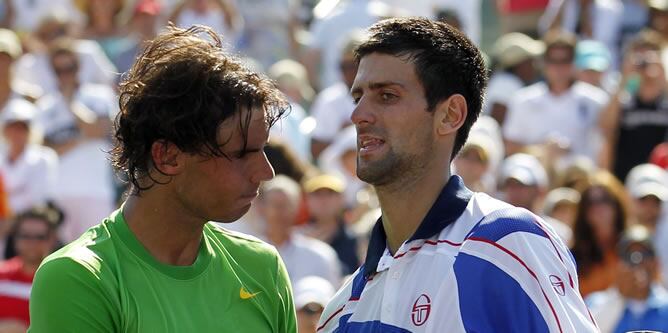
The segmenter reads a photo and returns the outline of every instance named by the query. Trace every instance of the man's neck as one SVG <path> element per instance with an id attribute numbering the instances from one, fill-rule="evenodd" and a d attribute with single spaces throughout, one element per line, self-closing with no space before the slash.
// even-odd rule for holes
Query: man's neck
<path id="1" fill-rule="evenodd" d="M 192 216 L 172 197 L 157 193 L 153 189 L 145 192 L 138 196 L 130 196 L 125 202 L 122 213 L 131 231 L 139 241 L 159 262 L 170 265 L 185 266 L 192 265 L 196 260 L 202 239 L 204 225 L 207 221 L 203 218 Z"/>
<path id="2" fill-rule="evenodd" d="M 395 253 L 403 243 L 413 235 L 447 183 L 450 177 L 450 173 L 449 168 L 445 167 L 442 172 L 438 172 L 438 169 L 433 169 L 425 172 L 422 178 L 416 180 L 410 184 L 405 184 L 399 187 L 395 186 L 391 188 L 383 187 L 375 187 L 378 197 L 382 212 L 382 222 L 387 238 L 387 244 L 391 253 Z"/>
<path id="3" fill-rule="evenodd" d="M 551 94 L 557 96 L 561 95 L 567 92 L 571 87 L 574 83 L 574 80 L 573 82 L 567 83 L 548 83 L 549 89 Z"/>

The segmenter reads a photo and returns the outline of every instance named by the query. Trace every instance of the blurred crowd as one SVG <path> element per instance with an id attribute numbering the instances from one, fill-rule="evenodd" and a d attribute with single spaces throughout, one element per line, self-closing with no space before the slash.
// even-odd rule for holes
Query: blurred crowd
<path id="1" fill-rule="evenodd" d="M 35 270 L 49 253 L 73 240 L 117 208 L 127 186 L 112 168 L 105 153 L 111 149 L 113 120 L 118 110 L 117 86 L 145 44 L 170 22 L 176 26 L 207 25 L 222 35 L 228 51 L 238 55 L 251 68 L 272 78 L 291 103 L 291 113 L 274 127 L 265 151 L 278 176 L 264 184 L 252 210 L 239 222 L 222 226 L 248 233 L 275 245 L 285 262 L 292 282 L 301 332 L 313 332 L 324 305 L 345 278 L 363 262 L 369 232 L 381 213 L 371 187 L 356 178 L 356 135 L 349 118 L 355 106 L 349 92 L 357 70 L 353 50 L 364 38 L 364 29 L 384 18 L 399 16 L 424 16 L 451 24 L 481 46 L 486 53 L 490 75 L 484 109 L 464 148 L 452 163 L 452 171 L 462 177 L 468 187 L 529 210 L 546 220 L 569 246 L 578 265 L 580 290 L 603 332 L 621 332 L 638 327 L 668 331 L 668 74 L 668 0 L 136 0 L 0 0 L 0 171 L 0 332 L 22 332 L 29 324 L 28 299 Z M 483 35 L 494 35 L 494 42 L 482 45 Z"/>

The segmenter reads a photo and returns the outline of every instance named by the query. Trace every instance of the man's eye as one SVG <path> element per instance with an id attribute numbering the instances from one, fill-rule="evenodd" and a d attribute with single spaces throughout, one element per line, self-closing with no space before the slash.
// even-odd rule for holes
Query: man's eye
<path id="1" fill-rule="evenodd" d="M 386 102 L 389 101 L 391 101 L 397 97 L 396 95 L 389 93 L 381 93 L 381 99 Z"/>

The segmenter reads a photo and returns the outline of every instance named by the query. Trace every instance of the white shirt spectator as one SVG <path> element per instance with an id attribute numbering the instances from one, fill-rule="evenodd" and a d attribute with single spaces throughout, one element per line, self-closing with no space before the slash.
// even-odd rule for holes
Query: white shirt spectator
<path id="1" fill-rule="evenodd" d="M 328 142 L 332 142 L 338 133 L 351 122 L 350 117 L 355 107 L 354 102 L 351 96 L 348 88 L 344 83 L 340 82 L 320 92 L 316 98 L 311 109 L 311 113 L 316 121 L 315 128 L 312 133 L 312 138 L 321 141 Z"/>
<path id="2" fill-rule="evenodd" d="M 600 139 L 597 124 L 600 111 L 608 101 L 608 95 L 602 90 L 586 83 L 576 82 L 565 92 L 557 96 L 551 93 L 546 83 L 540 82 L 522 89 L 511 99 L 503 131 L 504 137 L 508 140 L 525 145 L 539 144 L 552 140 L 557 140 L 569 144 L 571 153 L 579 155 L 585 155 L 595 160 L 600 146 Z"/>
<path id="3" fill-rule="evenodd" d="M 60 156 L 60 162 L 57 182 L 55 187 L 57 194 L 55 200 L 64 211 L 66 215 L 66 219 L 60 230 L 62 240 L 68 242 L 75 239 L 89 227 L 98 223 L 113 210 L 113 178 L 111 166 L 107 158 L 107 152 L 112 148 L 108 139 L 87 139 Z M 53 142 L 66 142 L 79 135 L 75 117 L 71 112 L 63 96 L 58 93 L 44 97 L 38 101 L 38 106 L 41 110 L 40 122 L 46 139 Z M 94 85 L 84 85 L 78 90 L 75 101 L 82 104 L 92 111 L 99 117 L 112 118 L 117 112 L 118 108 L 114 92 L 108 86 Z"/>
<path id="4" fill-rule="evenodd" d="M 319 276 L 329 281 L 333 286 L 338 287 L 341 283 L 341 269 L 339 260 L 335 251 L 327 244 L 319 240 L 302 235 L 294 232 L 291 237 L 285 244 L 277 247 L 279 253 L 284 262 L 292 284 L 308 276 Z"/>
<path id="5" fill-rule="evenodd" d="M 507 107 L 515 93 L 524 87 L 523 83 L 517 76 L 504 71 L 500 71 L 493 74 L 490 79 L 488 85 L 483 113 L 490 114 L 492 107 L 495 103 L 501 104 Z"/>
<path id="6" fill-rule="evenodd" d="M 624 6 L 620 0 L 594 0 L 592 4 L 591 11 L 589 17 L 592 21 L 592 39 L 605 43 L 612 55 L 613 63 L 612 68 L 616 68 L 619 61 L 619 45 L 621 36 L 622 22 L 624 14 Z M 574 33 L 576 30 L 580 7 L 580 0 L 550 0 L 544 14 L 539 23 L 539 29 L 541 33 L 545 33 L 548 29 L 550 25 L 557 17 L 560 7 L 564 6 L 562 18 L 561 27 L 566 30 Z"/>
<path id="7" fill-rule="evenodd" d="M 54 197 L 54 190 L 57 174 L 58 158 L 55 152 L 51 149 L 47 147 L 36 145 L 28 145 L 16 161 L 10 162 L 6 153 L 2 155 L 2 159 L 0 162 L 0 172 L 2 173 L 9 196 L 9 202 L 12 212 L 19 213 L 37 205 L 41 205 L 45 204 L 47 200 Z"/>
<path id="8" fill-rule="evenodd" d="M 321 66 L 323 70 L 320 79 L 320 87 L 327 87 L 334 84 L 342 79 L 340 74 L 339 65 L 342 50 L 349 34 L 355 30 L 368 28 L 382 16 L 384 12 L 390 12 L 385 5 L 374 0 L 349 0 L 338 7 L 329 15 L 320 20 L 316 20 L 312 23 L 311 30 L 312 37 L 310 47 L 321 51 Z"/>
<path id="9" fill-rule="evenodd" d="M 83 84 L 89 83 L 100 84 L 110 87 L 116 82 L 116 78 L 118 74 L 116 68 L 107 57 L 101 47 L 95 41 L 87 40 L 77 40 L 74 46 L 79 58 L 79 82 Z M 49 57 L 47 53 L 28 53 L 19 58 L 15 65 L 15 72 L 16 76 L 27 83 L 41 87 L 45 94 L 55 93 L 58 88 L 57 78 L 51 67 Z"/>

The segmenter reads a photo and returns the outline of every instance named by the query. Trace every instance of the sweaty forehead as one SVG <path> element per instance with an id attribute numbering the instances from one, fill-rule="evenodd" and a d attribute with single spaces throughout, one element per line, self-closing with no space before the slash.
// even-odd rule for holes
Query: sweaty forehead
<path id="1" fill-rule="evenodd" d="M 265 111 L 262 109 L 254 109 L 252 110 L 246 110 L 239 112 L 232 117 L 227 119 L 220 124 L 219 131 L 220 141 L 226 145 L 230 145 L 233 147 L 239 147 L 243 144 L 242 125 L 244 126 L 248 136 L 248 146 L 264 144 L 268 137 L 269 130 L 266 121 Z M 250 121 L 248 121 L 249 111 L 250 113 Z"/>

